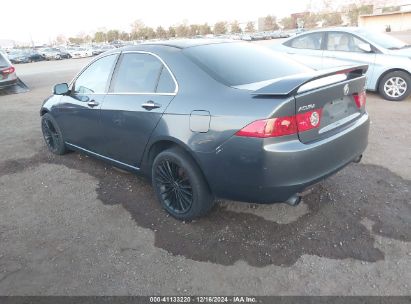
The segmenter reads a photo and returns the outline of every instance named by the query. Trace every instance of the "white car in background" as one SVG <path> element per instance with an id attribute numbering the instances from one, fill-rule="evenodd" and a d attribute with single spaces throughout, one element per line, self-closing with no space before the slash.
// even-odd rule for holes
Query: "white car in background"
<path id="1" fill-rule="evenodd" d="M 93 53 L 92 49 L 81 48 L 81 47 L 79 48 L 67 48 L 67 50 L 72 58 L 81 58 L 90 57 L 94 54 Z"/>
<path id="2" fill-rule="evenodd" d="M 289 54 L 294 59 L 314 69 L 325 69 L 345 65 L 355 65 L 366 64 L 369 66 L 366 74 L 367 78 L 366 87 L 367 90 L 379 92 L 384 99 L 395 101 L 402 101 L 411 95 L 411 45 L 410 45 L 384 33 L 374 32 L 363 28 L 353 27 L 343 27 L 317 30 L 302 33 L 285 40 L 284 42 L 270 45 L 271 49 Z"/>
<path id="3" fill-rule="evenodd" d="M 9 86 L 16 84 L 18 80 L 14 67 L 7 57 L 5 53 L 0 50 L 0 89 Z"/>

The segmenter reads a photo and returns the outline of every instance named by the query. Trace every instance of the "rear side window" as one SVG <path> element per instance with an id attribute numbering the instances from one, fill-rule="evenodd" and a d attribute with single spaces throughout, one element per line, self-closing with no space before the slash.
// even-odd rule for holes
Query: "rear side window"
<path id="1" fill-rule="evenodd" d="M 258 82 L 310 71 L 311 69 L 281 54 L 264 47 L 246 43 L 219 43 L 186 48 L 183 52 L 195 63 L 212 77 L 218 81 L 229 86 L 236 86 Z"/>
<path id="2" fill-rule="evenodd" d="M 299 36 L 294 39 L 290 40 L 287 44 L 289 46 L 293 48 L 303 49 L 307 49 L 320 50 L 321 48 L 322 41 L 323 37 L 323 33 L 314 33 L 310 34 L 306 34 L 301 36 Z"/>
<path id="3" fill-rule="evenodd" d="M 172 77 L 166 67 L 163 66 L 161 72 L 159 79 L 159 81 L 157 87 L 156 92 L 161 93 L 174 93 L 176 88 L 175 85 L 175 83 Z"/>
<path id="4" fill-rule="evenodd" d="M 83 71 L 80 76 L 76 79 L 74 87 L 74 94 L 86 94 L 101 93 L 105 93 L 108 81 L 110 76 L 117 57 L 117 55 L 110 55 L 102 58 L 94 62 Z"/>
<path id="5" fill-rule="evenodd" d="M 156 92 L 158 82 L 163 69 L 163 64 L 155 57 L 149 54 L 139 53 L 127 53 L 123 55 L 112 84 L 112 91 L 116 93 L 152 93 Z"/>

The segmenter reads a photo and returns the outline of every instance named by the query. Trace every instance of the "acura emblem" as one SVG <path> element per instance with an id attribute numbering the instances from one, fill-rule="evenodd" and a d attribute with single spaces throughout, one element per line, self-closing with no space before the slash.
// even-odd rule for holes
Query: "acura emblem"
<path id="1" fill-rule="evenodd" d="M 344 95 L 348 95 L 349 93 L 349 85 L 347 84 L 346 83 L 343 89 Z"/>
<path id="2" fill-rule="evenodd" d="M 320 120 L 320 116 L 319 116 L 318 112 L 314 111 L 314 113 L 313 111 L 310 117 L 310 122 L 313 127 L 316 127 L 318 124 Z"/>

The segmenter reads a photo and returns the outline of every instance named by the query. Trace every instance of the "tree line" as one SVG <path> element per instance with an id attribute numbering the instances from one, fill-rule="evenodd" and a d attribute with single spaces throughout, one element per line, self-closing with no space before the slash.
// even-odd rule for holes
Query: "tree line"
<path id="1" fill-rule="evenodd" d="M 141 20 L 136 20 L 131 25 L 131 31 L 129 32 L 113 29 L 106 31 L 96 31 L 93 36 L 83 34 L 68 39 L 70 43 L 88 43 L 93 42 L 97 43 L 110 42 L 118 40 L 126 41 L 137 40 L 180 38 L 189 38 L 199 36 L 203 36 L 211 34 L 218 35 L 248 33 L 254 33 L 256 30 L 255 22 L 251 21 L 246 22 L 241 28 L 239 21 L 235 20 L 231 22 L 223 21 L 219 21 L 212 26 L 207 23 L 201 24 L 190 24 L 184 23 L 166 28 L 161 26 L 154 28 L 147 26 Z M 360 5 L 352 4 L 347 6 L 338 12 L 329 11 L 316 13 L 312 12 L 301 13 L 297 17 L 292 15 L 278 20 L 274 15 L 269 15 L 263 18 L 263 31 L 275 31 L 281 29 L 288 30 L 303 26 L 305 28 L 313 28 L 319 25 L 326 27 L 331 26 L 337 26 L 343 24 L 343 15 L 348 19 L 349 25 L 357 25 L 358 16 L 362 14 L 367 14 L 372 13 L 373 5 Z M 61 36 L 57 38 L 57 43 L 61 42 L 65 39 Z"/>

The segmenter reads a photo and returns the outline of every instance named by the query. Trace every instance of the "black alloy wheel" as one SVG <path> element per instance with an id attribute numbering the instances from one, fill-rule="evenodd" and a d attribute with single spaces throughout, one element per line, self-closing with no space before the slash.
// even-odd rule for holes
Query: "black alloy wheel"
<path id="1" fill-rule="evenodd" d="M 169 160 L 163 160 L 157 165 L 155 172 L 155 181 L 160 190 L 160 194 L 167 208 L 178 214 L 184 214 L 190 209 L 193 203 L 193 190 L 187 175 L 186 171 L 175 163 Z"/>
<path id="2" fill-rule="evenodd" d="M 52 116 L 48 112 L 42 116 L 41 123 L 42 130 L 43 136 L 49 151 L 55 154 L 61 155 L 67 152 L 65 145 L 62 134 L 56 122 Z"/>
<path id="3" fill-rule="evenodd" d="M 180 220 L 191 220 L 202 216 L 208 213 L 214 205 L 214 198 L 204 177 L 199 167 L 189 154 L 179 147 L 174 147 L 158 154 L 154 160 L 151 174 L 153 187 L 156 193 L 157 197 L 164 209 L 174 217 Z"/>

